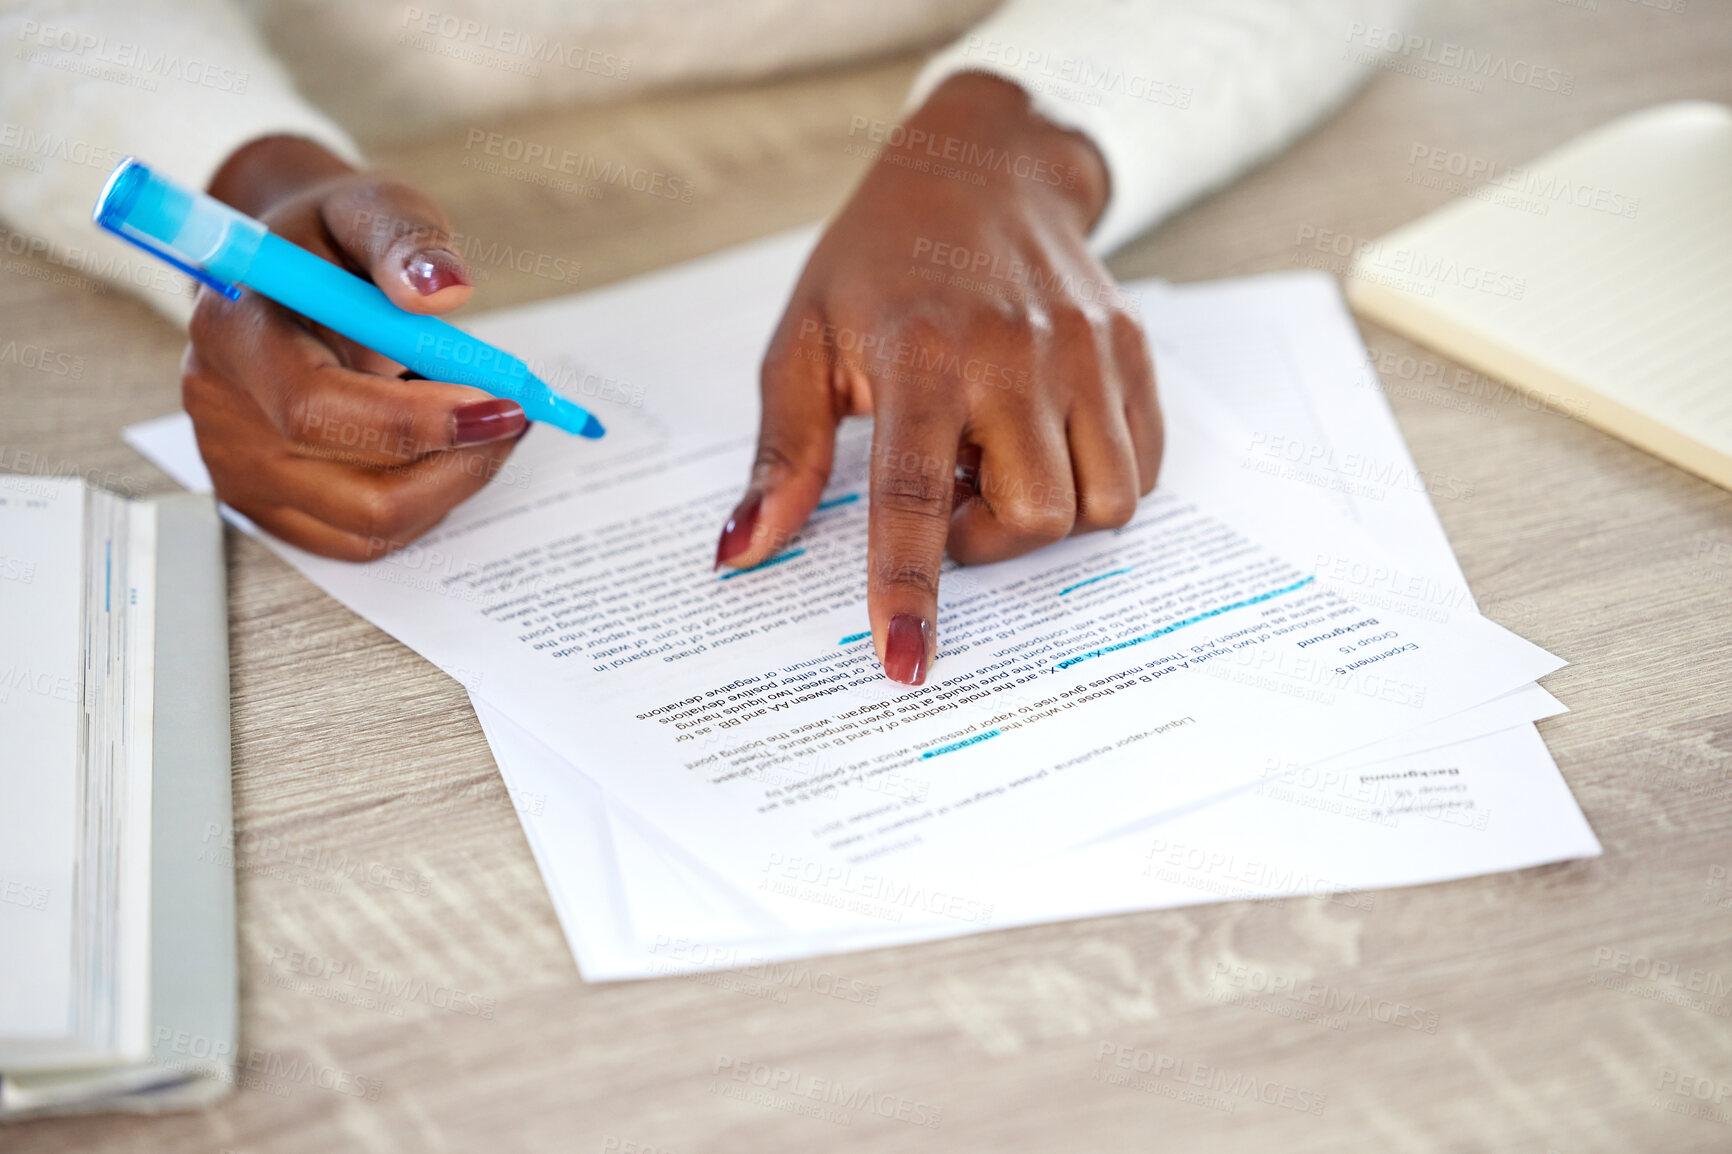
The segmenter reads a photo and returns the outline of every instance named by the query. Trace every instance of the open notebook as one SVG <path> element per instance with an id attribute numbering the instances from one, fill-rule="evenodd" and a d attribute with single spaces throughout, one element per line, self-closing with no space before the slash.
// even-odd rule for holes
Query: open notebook
<path id="1" fill-rule="evenodd" d="M 1658 106 L 1602 126 L 1523 168 L 1491 169 L 1489 183 L 1438 211 L 1363 247 L 1348 283 L 1349 300 L 1363 314 L 1726 488 L 1732 484 L 1732 107 L 1699 101 Z"/>
<path id="2" fill-rule="evenodd" d="M 185 495 L 135 502 L 62 477 L 0 476 L 0 1118 L 45 1110 L 174 1108 L 211 1100 L 230 1084 L 237 1020 L 232 866 L 210 835 L 230 829 L 226 604 L 220 525 L 209 497 Z"/>

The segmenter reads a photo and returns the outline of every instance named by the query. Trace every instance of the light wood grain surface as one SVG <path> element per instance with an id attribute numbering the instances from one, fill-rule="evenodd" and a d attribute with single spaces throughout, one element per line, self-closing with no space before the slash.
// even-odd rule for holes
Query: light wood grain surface
<path id="1" fill-rule="evenodd" d="M 1711 870 L 1732 865 L 1732 496 L 1579 423 L 1492 392 L 1465 398 L 1413 366 L 1444 361 L 1367 325 L 1393 405 L 1420 466 L 1471 481 L 1471 495 L 1438 510 L 1486 611 L 1572 663 L 1546 683 L 1574 711 L 1540 728 L 1607 852 L 1601 859 L 1380 894 L 1370 910 L 1313 901 L 1246 902 L 1023 929 L 812 964 L 880 989 L 875 1004 L 679 979 L 591 987 L 580 981 L 480 730 L 459 685 L 343 609 L 254 542 L 230 533 L 235 814 L 243 838 L 278 839 L 238 860 L 243 1050 L 361 1078 L 372 1098 L 261 1075 L 208 1113 L 46 1120 L 0 1128 L 0 1150 L 34 1152 L 526 1151 L 1099 1150 L 1703 1151 L 1732 1149 L 1732 1089 L 1713 1118 L 1671 1113 L 1667 1074 L 1732 1084 L 1732 907 L 1712 902 Z M 1120 275 L 1199 279 L 1315 263 L 1305 229 L 1372 238 L 1450 197 L 1408 180 L 1415 145 L 1515 164 L 1607 118 L 1666 98 L 1732 99 L 1732 7 L 1719 0 L 1517 0 L 1433 5 L 1424 27 L 1434 36 L 1574 74 L 1569 95 L 1487 80 L 1483 91 L 1391 71 L 1289 153 L 1141 240 L 1113 262 Z M 840 202 L 865 162 L 846 151 L 851 116 L 894 116 L 917 62 L 894 61 L 839 73 L 479 126 L 661 171 L 695 186 L 690 204 L 609 190 L 598 200 L 466 168 L 465 130 L 410 145 L 374 142 L 383 162 L 431 190 L 473 237 L 583 263 L 576 284 L 484 264 L 483 305 L 505 306 L 603 284 L 822 216 Z M 181 337 L 141 305 L 39 264 L 0 269 L 0 329 L 83 360 L 78 379 L 0 363 L 0 465 L 10 471 L 80 471 L 114 487 L 157 492 L 171 484 L 119 441 L 123 425 L 174 410 Z M 1435 1012 L 1434 1034 L 1353 1017 L 1338 1031 L 1211 1000 L 1209 978 L 1220 962 L 1242 963 Z M 1233 1113 L 1092 1080 L 1101 1043 L 1132 1046 L 1326 1096 L 1321 1115 L 1247 1101 Z M 718 1060 L 739 1058 L 941 1108 L 937 1129 L 856 1109 L 843 1124 L 719 1096 Z M 356 1005 L 281 985 L 290 950 L 474 994 L 488 1014 L 455 1014 L 411 998 Z M 1621 951 L 1710 975 L 1697 993 L 1649 980 L 1609 989 L 1603 951 Z"/>

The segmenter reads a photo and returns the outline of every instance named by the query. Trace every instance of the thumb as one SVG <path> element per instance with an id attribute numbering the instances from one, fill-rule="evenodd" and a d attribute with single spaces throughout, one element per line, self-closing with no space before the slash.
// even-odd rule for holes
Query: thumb
<path id="1" fill-rule="evenodd" d="M 415 188 L 394 181 L 375 179 L 346 186 L 331 195 L 320 208 L 326 225 L 342 253 L 361 268 L 394 304 L 410 312 L 425 314 L 445 313 L 466 304 L 473 293 L 473 279 L 455 248 L 446 215 L 432 199 Z"/>
<path id="2" fill-rule="evenodd" d="M 748 490 L 724 525 L 718 545 L 715 567 L 751 568 L 782 550 L 801 528 L 820 499 L 832 468 L 837 418 L 827 380 L 827 368 L 795 357 L 788 342 L 777 340 L 766 357 L 761 377 L 762 413 L 758 446 Z"/>

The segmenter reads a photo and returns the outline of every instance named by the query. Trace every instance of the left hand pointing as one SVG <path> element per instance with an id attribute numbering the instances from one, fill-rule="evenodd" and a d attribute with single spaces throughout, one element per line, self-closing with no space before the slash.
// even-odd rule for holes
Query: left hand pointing
<path id="1" fill-rule="evenodd" d="M 1020 88 L 982 74 L 964 74 L 942 84 L 884 153 L 813 252 L 768 350 L 760 373 L 763 407 L 759 445 L 746 495 L 723 529 L 716 563 L 749 568 L 776 552 L 803 524 L 820 498 L 831 469 L 836 425 L 844 415 L 875 415 L 870 484 L 868 610 L 877 653 L 888 677 L 920 685 L 936 654 L 937 593 L 944 552 L 965 565 L 1011 558 L 1074 533 L 1124 525 L 1155 482 L 1164 443 L 1151 359 L 1130 304 L 1085 243 L 1105 202 L 1107 178 L 1100 156 L 1084 138 L 1036 118 Z"/>

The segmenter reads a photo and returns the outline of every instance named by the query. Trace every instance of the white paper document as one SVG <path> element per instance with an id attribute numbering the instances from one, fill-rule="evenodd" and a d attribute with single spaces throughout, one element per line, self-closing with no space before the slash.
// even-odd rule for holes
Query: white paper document
<path id="1" fill-rule="evenodd" d="M 853 931 L 823 934 L 763 930 L 762 915 L 741 914 L 742 895 L 719 886 L 628 810 L 601 813 L 599 788 L 482 701 L 476 705 L 544 874 L 566 882 L 555 900 L 586 977 L 598 979 L 720 968 L 740 969 L 744 992 L 767 996 L 807 971 L 774 963 L 809 954 L 918 941 L 1010 925 L 1243 897 L 1315 893 L 1356 909 L 1372 906 L 1375 894 L 1338 892 L 1433 881 L 1599 853 L 1598 846 L 1532 725 L 1516 723 L 1562 710 L 1542 689 L 1532 686 L 1409 737 L 1418 751 L 1351 769 L 1324 766 L 1293 770 L 1231 800 L 1190 811 L 1141 836 L 1055 860 L 999 889 L 1008 900 L 965 899 L 865 872 L 833 877 L 799 867 L 771 872 L 759 884 L 801 887 L 814 901 L 849 900 L 860 915 Z M 1358 521 L 1390 527 L 1414 565 L 1365 573 L 1359 583 L 1445 611 L 1471 604 L 1440 525 L 1381 395 L 1366 384 L 1364 354 L 1330 282 L 1306 276 L 1265 278 L 1180 289 L 1142 285 L 1162 368 L 1172 369 L 1181 350 L 1210 369 L 1209 385 L 1245 414 L 1284 424 L 1249 433 L 1247 447 L 1283 437 L 1326 446 L 1342 465 L 1362 475 L 1376 469 L 1383 485 L 1333 485 L 1313 471 L 1287 479 L 1339 504 Z M 1224 339 L 1235 324 L 1260 334 L 1259 342 Z M 1185 378 L 1166 370 L 1162 381 L 1170 396 Z M 1266 477 L 1253 453 L 1237 463 Z M 593 829 L 588 839 L 568 836 L 576 828 Z"/>
<path id="2" fill-rule="evenodd" d="M 1011 562 L 944 573 L 935 668 L 919 690 L 887 683 L 878 672 L 864 613 L 867 423 L 844 425 L 833 479 L 809 526 L 763 567 L 712 574 L 713 537 L 745 480 L 756 426 L 756 363 L 811 236 L 783 237 L 581 297 L 484 318 L 473 329 L 524 357 L 557 387 L 596 406 L 611 433 L 598 447 L 536 428 L 499 479 L 409 550 L 366 566 L 331 562 L 270 543 L 322 587 L 444 668 L 464 670 L 508 787 L 539 802 L 523 823 L 586 977 L 628 977 L 936 937 L 1020 923 L 1241 896 L 1404 884 L 1599 852 L 1529 721 L 1561 708 L 1532 682 L 1560 662 L 1477 614 L 1426 496 L 1436 482 L 1413 468 L 1331 282 L 1292 275 L 1188 288 L 1139 284 L 1162 382 L 1169 446 L 1160 486 L 1123 530 L 1085 535 Z M 192 488 L 202 480 L 192 436 L 182 417 L 132 430 L 128 439 Z M 670 314 L 683 319 L 678 340 L 657 336 Z M 643 407 L 595 404 L 601 396 L 641 399 Z"/>
<path id="3" fill-rule="evenodd" d="M 867 871 L 827 879 L 821 873 L 767 876 L 766 884 L 797 884 L 817 900 L 849 901 L 858 913 L 852 930 L 828 933 L 775 930 L 730 890 L 716 883 L 606 799 L 594 783 L 478 699 L 477 708 L 582 973 L 595 981 L 714 969 L 751 968 L 811 955 L 934 940 L 1018 925 L 1225 900 L 1314 894 L 1350 909 L 1375 908 L 1375 888 L 1431 882 L 1598 854 L 1597 844 L 1534 729 L 1528 724 L 1359 773 L 1312 769 L 1172 818 L 1141 835 L 1059 859 L 1056 870 L 1032 872 L 1033 888 L 1014 904 L 992 905 L 992 898 L 883 883 Z M 1423 808 L 1444 798 L 1455 808 Z"/>

